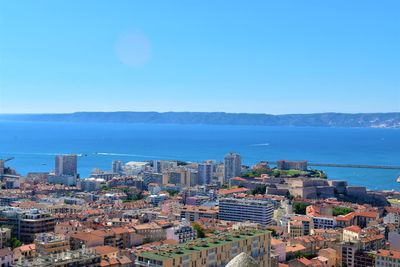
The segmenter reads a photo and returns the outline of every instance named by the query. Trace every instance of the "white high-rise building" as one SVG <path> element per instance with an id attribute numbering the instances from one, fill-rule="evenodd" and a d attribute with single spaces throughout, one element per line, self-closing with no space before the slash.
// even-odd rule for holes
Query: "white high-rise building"
<path id="1" fill-rule="evenodd" d="M 114 160 L 113 162 L 112 160 L 112 173 L 121 173 L 123 170 L 123 162 L 118 160 Z"/>
<path id="2" fill-rule="evenodd" d="M 57 155 L 55 159 L 55 175 L 58 176 L 78 176 L 77 169 L 77 155 L 71 155 L 73 154 L 69 155 Z"/>
<path id="3" fill-rule="evenodd" d="M 161 160 L 153 160 L 153 171 L 157 173 L 161 173 L 165 171 L 169 171 L 174 169 L 177 168 L 177 161 Z"/>
<path id="4" fill-rule="evenodd" d="M 231 152 L 227 154 L 226 154 L 224 158 L 224 178 L 225 182 L 234 177 L 240 176 L 241 172 L 241 159 L 240 155 L 236 153 Z"/>
<path id="5" fill-rule="evenodd" d="M 198 164 L 198 182 L 201 186 L 202 185 L 210 184 L 212 179 L 213 173 L 213 164 L 208 162 L 206 163 L 202 163 Z"/>

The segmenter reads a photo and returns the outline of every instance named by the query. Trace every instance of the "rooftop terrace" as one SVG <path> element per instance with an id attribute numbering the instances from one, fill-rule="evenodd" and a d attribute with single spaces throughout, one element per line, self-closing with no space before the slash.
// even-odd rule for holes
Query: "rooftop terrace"
<path id="1" fill-rule="evenodd" d="M 265 230 L 244 230 L 240 231 L 236 231 L 231 233 L 226 233 L 201 239 L 197 239 L 186 243 L 174 246 L 168 245 L 161 246 L 151 251 L 141 252 L 139 256 L 149 259 L 157 260 L 161 261 L 166 259 L 170 259 L 178 257 L 185 255 L 189 255 L 196 251 L 200 251 L 218 247 L 231 243 L 247 239 L 251 237 L 260 236 L 271 231 Z"/>

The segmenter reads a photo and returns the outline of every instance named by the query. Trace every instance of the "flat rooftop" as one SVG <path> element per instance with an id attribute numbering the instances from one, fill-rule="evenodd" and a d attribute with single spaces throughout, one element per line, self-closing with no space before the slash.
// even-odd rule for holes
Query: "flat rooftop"
<path id="1" fill-rule="evenodd" d="M 152 259 L 161 261 L 166 259 L 170 259 L 183 256 L 192 254 L 195 251 L 199 251 L 206 250 L 242 240 L 247 239 L 251 237 L 259 236 L 269 232 L 271 232 L 267 230 L 250 230 L 246 231 L 242 231 L 237 233 L 225 233 L 221 235 L 201 239 L 197 239 L 180 245 L 174 246 L 161 246 L 156 249 L 151 251 L 141 252 L 138 257 L 143 257 L 147 259 Z"/>

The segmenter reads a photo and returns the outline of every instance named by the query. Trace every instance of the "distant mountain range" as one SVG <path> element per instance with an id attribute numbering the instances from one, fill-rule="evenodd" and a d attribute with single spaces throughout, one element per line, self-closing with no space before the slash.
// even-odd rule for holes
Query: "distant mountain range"
<path id="1" fill-rule="evenodd" d="M 252 125 L 275 126 L 308 126 L 331 127 L 358 127 L 381 128 L 400 128 L 400 112 L 386 113 L 360 113 L 356 114 L 338 113 L 297 114 L 279 115 L 240 113 L 208 112 L 166 112 L 162 113 L 158 112 L 75 112 L 77 113 L 55 114 L 0 114 L 0 121 L 19 121 L 42 122 L 89 122 L 112 123 L 142 123 L 165 124 L 201 124 L 224 125 Z"/>

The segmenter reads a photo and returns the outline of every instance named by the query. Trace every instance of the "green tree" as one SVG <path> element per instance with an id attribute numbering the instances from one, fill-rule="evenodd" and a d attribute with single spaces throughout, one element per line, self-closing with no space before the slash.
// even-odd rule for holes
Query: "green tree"
<path id="1" fill-rule="evenodd" d="M 293 205 L 293 209 L 294 213 L 299 214 L 305 215 L 306 214 L 306 210 L 307 206 L 311 205 L 309 203 L 301 202 L 295 202 Z"/>
<path id="2" fill-rule="evenodd" d="M 179 192 L 179 191 L 171 189 L 167 189 L 169 190 L 165 190 L 169 193 L 170 196 L 174 196 L 178 194 Z"/>
<path id="3" fill-rule="evenodd" d="M 333 210 L 333 216 L 344 215 L 345 215 L 353 211 L 353 209 L 345 207 L 334 207 Z"/>
<path id="4" fill-rule="evenodd" d="M 14 237 L 12 237 L 10 241 L 10 246 L 11 244 L 12 249 L 16 249 L 15 248 L 23 245 L 23 243 L 21 241 Z"/>
<path id="5" fill-rule="evenodd" d="M 279 236 L 276 231 L 275 229 L 267 228 L 268 231 L 271 231 L 271 235 L 274 237 L 278 237 Z"/>
<path id="6" fill-rule="evenodd" d="M 294 196 L 290 194 L 289 190 L 286 194 L 286 196 L 290 201 L 294 199 Z"/>
<path id="7" fill-rule="evenodd" d="M 204 238 L 205 236 L 205 231 L 203 227 L 199 224 L 195 222 L 192 225 L 194 230 L 197 232 L 197 237 L 200 238 Z"/>
<path id="8" fill-rule="evenodd" d="M 105 191 L 109 190 L 109 189 L 107 185 L 103 185 L 101 188 L 101 190 Z"/>
<path id="9" fill-rule="evenodd" d="M 264 195 L 266 191 L 266 185 L 260 185 L 255 188 L 251 190 L 251 194 L 254 195 L 260 194 Z"/>
<path id="10" fill-rule="evenodd" d="M 128 193 L 128 197 L 122 202 L 130 202 L 139 200 L 143 199 L 144 195 L 143 197 L 142 191 L 138 192 L 132 193 Z"/>
<path id="11" fill-rule="evenodd" d="M 222 184 L 221 189 L 228 189 L 229 187 L 229 185 L 227 184 Z"/>

